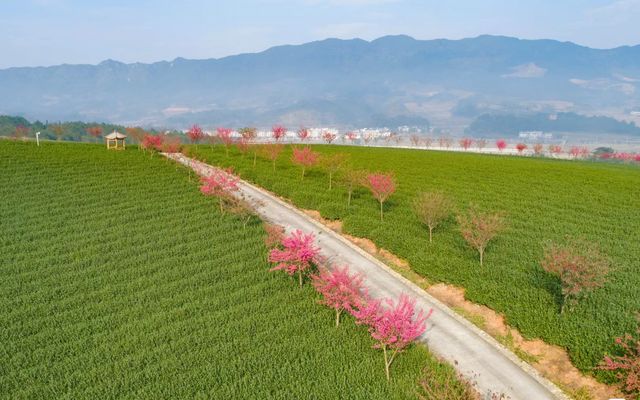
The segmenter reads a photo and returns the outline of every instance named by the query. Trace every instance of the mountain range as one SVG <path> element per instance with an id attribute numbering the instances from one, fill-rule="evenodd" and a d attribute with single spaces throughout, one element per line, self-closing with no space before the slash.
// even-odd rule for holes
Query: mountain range
<path id="1" fill-rule="evenodd" d="M 242 126 L 246 125 L 269 126 L 277 122 L 291 126 L 333 126 L 341 128 L 396 126 L 405 125 L 436 128 L 461 133 L 478 117 L 489 114 L 570 113 L 593 116 L 600 115 L 627 121 L 640 120 L 640 46 L 594 49 L 567 42 L 548 40 L 528 40 L 488 35 L 459 40 L 417 40 L 403 35 L 382 37 L 373 41 L 329 39 L 298 45 L 277 46 L 259 53 L 243 54 L 216 59 L 192 60 L 180 58 L 148 64 L 136 63 L 127 64 L 111 60 L 95 65 L 62 65 L 46 67 L 19 67 L 0 70 L 0 114 L 20 115 L 31 119 L 96 121 L 153 126 L 185 127 L 189 124 Z"/>

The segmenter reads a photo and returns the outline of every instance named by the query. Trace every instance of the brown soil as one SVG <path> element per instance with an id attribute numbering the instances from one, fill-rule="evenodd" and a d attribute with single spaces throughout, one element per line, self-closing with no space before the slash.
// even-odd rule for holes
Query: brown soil
<path id="1" fill-rule="evenodd" d="M 412 271 L 408 262 L 385 249 L 378 248 L 371 240 L 353 236 L 342 233 L 342 223 L 338 220 L 328 220 L 323 218 L 317 210 L 302 210 L 308 215 L 338 233 L 369 253 L 395 268 L 402 274 L 423 288 L 431 295 L 454 309 L 516 353 L 527 360 L 536 370 L 559 386 L 570 395 L 581 398 L 604 399 L 622 397 L 617 388 L 598 382 L 593 377 L 582 374 L 571 362 L 566 350 L 558 346 L 548 344 L 539 339 L 527 340 L 515 329 L 506 324 L 504 316 L 483 305 L 473 303 L 465 299 L 463 288 L 441 283 L 430 285 L 428 280 Z"/>

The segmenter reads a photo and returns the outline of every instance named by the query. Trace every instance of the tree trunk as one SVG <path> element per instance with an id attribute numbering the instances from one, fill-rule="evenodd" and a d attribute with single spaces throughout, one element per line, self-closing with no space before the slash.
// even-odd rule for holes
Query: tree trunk
<path id="1" fill-rule="evenodd" d="M 272 162 L 272 167 L 274 173 L 275 171 L 275 159 L 273 159 Z"/>
<path id="2" fill-rule="evenodd" d="M 348 193 L 348 207 L 350 206 L 352 194 L 352 189 L 350 186 Z"/>
<path id="3" fill-rule="evenodd" d="M 219 205 L 220 211 L 223 215 L 224 213 L 223 204 L 223 200 L 221 196 L 219 199 Z"/>
<path id="4" fill-rule="evenodd" d="M 302 172 L 302 178 L 301 178 L 303 181 L 305 174 L 305 168 L 303 165 Z"/>
<path id="5" fill-rule="evenodd" d="M 384 202 L 380 201 L 380 213 L 381 221 L 383 221 L 383 203 Z"/>
<path id="6" fill-rule="evenodd" d="M 298 270 L 299 284 L 300 287 L 304 286 L 303 285 L 302 274 L 301 270 Z"/>
<path id="7" fill-rule="evenodd" d="M 433 229 L 430 225 L 429 227 L 429 242 L 432 243 L 432 231 Z"/>
<path id="8" fill-rule="evenodd" d="M 340 322 L 340 315 L 341 311 L 340 309 L 336 309 L 336 327 L 338 327 Z"/>
<path id="9" fill-rule="evenodd" d="M 332 174 L 330 171 L 329 176 L 329 190 L 332 190 Z"/>
<path id="10" fill-rule="evenodd" d="M 254 151 L 253 164 L 253 168 L 257 167 L 256 166 L 257 153 L 255 152 Z"/>
<path id="11" fill-rule="evenodd" d="M 480 248 L 479 250 L 480 258 L 480 265 L 483 266 L 483 258 L 484 248 Z"/>
<path id="12" fill-rule="evenodd" d="M 383 345 L 384 360 L 385 366 L 385 372 L 387 380 L 388 381 L 390 381 L 390 376 L 388 359 L 386 345 Z"/>

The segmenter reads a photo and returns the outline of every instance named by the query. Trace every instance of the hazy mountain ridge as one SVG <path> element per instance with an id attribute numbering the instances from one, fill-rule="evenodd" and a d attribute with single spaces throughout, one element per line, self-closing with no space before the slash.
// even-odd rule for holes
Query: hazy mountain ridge
<path id="1" fill-rule="evenodd" d="M 125 64 L 110 60 L 95 65 L 68 65 L 0 70 L 0 114 L 21 114 L 30 118 L 51 119 L 103 120 L 112 122 L 158 124 L 178 126 L 194 120 L 203 124 L 262 125 L 281 122 L 292 125 L 377 126 L 408 123 L 426 126 L 430 121 L 440 127 L 468 125 L 476 116 L 489 112 L 572 112 L 625 117 L 640 106 L 640 46 L 600 50 L 552 40 L 523 40 L 505 37 L 489 36 L 458 40 L 416 40 L 406 36 L 387 36 L 372 41 L 331 39 L 299 45 L 277 46 L 259 53 L 204 60 L 177 59 L 149 64 Z M 468 113 L 458 111 L 465 106 Z"/>

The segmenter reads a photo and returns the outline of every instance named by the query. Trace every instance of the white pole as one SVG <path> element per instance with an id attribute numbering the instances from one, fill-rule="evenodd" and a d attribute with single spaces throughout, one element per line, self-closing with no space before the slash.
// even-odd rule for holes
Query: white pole
<path id="1" fill-rule="evenodd" d="M 38 145 L 39 147 L 39 136 L 41 132 L 36 132 L 37 147 Z"/>

